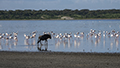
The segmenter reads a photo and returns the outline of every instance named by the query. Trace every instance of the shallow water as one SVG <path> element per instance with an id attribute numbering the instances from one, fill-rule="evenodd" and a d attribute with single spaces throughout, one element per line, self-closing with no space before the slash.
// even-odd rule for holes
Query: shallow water
<path id="1" fill-rule="evenodd" d="M 72 33 L 72 38 L 68 39 L 64 39 L 60 40 L 60 39 L 53 38 L 49 40 L 48 41 L 48 50 L 54 51 L 67 52 L 98 52 L 102 53 L 106 52 L 113 53 L 115 52 L 120 53 L 120 45 L 119 40 L 120 42 L 119 36 L 118 38 L 114 37 L 109 37 L 107 36 L 103 37 L 103 31 L 106 31 L 111 32 L 111 30 L 120 31 L 120 20 L 1 20 L 0 23 L 0 33 L 11 33 L 19 31 L 18 32 L 18 41 L 10 40 L 0 39 L 0 50 L 3 51 L 40 51 L 37 48 L 36 41 L 37 43 L 37 38 L 38 36 L 43 34 L 43 32 L 48 32 L 52 31 L 57 34 L 62 33 L 62 34 L 67 33 Z M 95 29 L 97 34 L 100 30 L 101 32 L 101 38 L 99 39 L 95 39 L 94 36 L 92 37 L 91 38 L 86 36 L 90 31 L 90 29 Z M 35 39 L 29 39 L 27 43 L 25 39 L 24 37 L 24 34 L 29 35 L 31 35 L 32 32 L 36 30 L 37 32 L 37 34 Z M 84 32 L 84 37 L 79 38 L 79 39 L 74 38 L 74 33 L 76 34 L 78 32 Z M 45 45 L 46 45 L 44 41 L 43 43 Z"/>

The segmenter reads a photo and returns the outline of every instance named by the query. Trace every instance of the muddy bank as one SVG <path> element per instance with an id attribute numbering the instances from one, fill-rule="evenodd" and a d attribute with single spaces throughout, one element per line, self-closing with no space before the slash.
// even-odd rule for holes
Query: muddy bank
<path id="1" fill-rule="evenodd" d="M 67 53 L 59 52 L 9 52 L 1 51 L 0 54 L 0 60 L 1 60 L 0 64 L 0 68 L 24 68 L 22 67 L 31 68 L 119 68 L 120 66 L 120 54 L 116 53 L 112 54 L 108 53 L 69 53 L 65 52 Z"/>

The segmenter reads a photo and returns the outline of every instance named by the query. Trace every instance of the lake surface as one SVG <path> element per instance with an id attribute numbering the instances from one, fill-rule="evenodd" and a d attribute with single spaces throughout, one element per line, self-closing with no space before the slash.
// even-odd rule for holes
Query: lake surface
<path id="1" fill-rule="evenodd" d="M 0 38 L 0 51 L 32 51 L 36 52 L 40 50 L 37 49 L 37 45 L 36 43 L 39 35 L 43 35 L 43 32 L 50 32 L 52 31 L 56 34 L 52 36 L 53 38 L 48 40 L 48 50 L 58 52 L 91 52 L 106 53 L 104 52 L 113 53 L 120 53 L 120 39 L 115 35 L 118 34 L 119 36 L 120 26 L 120 20 L 0 20 L 0 31 L 1 35 L 0 35 L 1 37 L 3 33 L 7 33 L 11 34 L 14 32 L 18 32 L 18 37 L 17 35 L 18 41 L 16 41 L 12 39 L 6 40 L 2 38 L 1 40 Z M 66 33 L 71 34 L 72 37 L 70 39 L 66 38 L 59 39 L 54 37 L 57 37 L 55 36 L 61 33 L 63 36 L 65 32 Z M 34 39 L 30 39 L 26 42 L 24 35 L 25 34 L 31 36 L 33 31 L 37 31 L 36 38 Z M 79 33 L 84 32 L 84 35 L 80 36 L 82 35 L 78 34 L 80 37 L 81 38 L 76 38 L 75 39 L 74 34 L 78 33 L 79 31 Z M 95 31 L 93 35 L 94 36 L 90 36 L 91 29 Z M 101 33 L 100 37 L 95 38 L 95 34 L 99 34 L 97 33 Z M 103 31 L 105 31 L 105 37 L 102 35 L 104 34 Z M 111 33 L 109 37 L 109 35 L 106 34 L 109 32 Z M 43 41 L 42 43 L 45 45 L 47 44 Z M 110 31 L 115 30 L 115 32 L 113 33 Z M 112 34 L 115 36 L 111 36 Z M 44 45 L 42 48 L 44 49 Z M 7 37 L 5 36 L 4 36 L 2 37 Z"/>

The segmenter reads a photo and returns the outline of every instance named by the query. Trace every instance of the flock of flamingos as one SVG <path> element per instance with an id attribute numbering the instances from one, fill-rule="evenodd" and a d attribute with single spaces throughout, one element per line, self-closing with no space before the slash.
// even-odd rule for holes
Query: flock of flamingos
<path id="1" fill-rule="evenodd" d="M 100 39 L 101 37 L 105 38 L 106 37 L 110 37 L 108 38 L 113 37 L 117 40 L 118 39 L 120 34 L 119 31 L 111 30 L 110 32 L 106 31 L 97 31 L 93 29 L 89 29 L 91 30 L 86 34 L 84 32 L 80 32 L 72 33 L 73 32 L 67 33 L 54 33 L 53 31 L 49 32 L 43 32 L 42 36 L 43 35 L 46 34 L 50 34 L 53 40 L 54 39 L 58 41 L 61 40 L 65 40 L 63 41 L 68 40 L 72 40 L 70 39 L 74 40 L 78 40 L 84 37 L 86 37 L 86 39 L 89 39 L 94 38 L 96 40 Z M 15 32 L 11 33 L 0 33 L 0 42 L 3 41 L 6 43 L 7 46 L 10 42 L 12 42 L 16 43 L 13 45 L 17 45 L 18 39 L 18 32 Z M 36 34 L 38 33 L 38 31 L 34 31 L 30 33 L 32 34 L 30 35 L 28 35 L 24 34 L 25 43 L 27 44 L 28 43 L 33 42 L 29 40 L 31 39 L 35 40 L 35 39 L 36 37 L 38 40 L 39 35 L 37 38 Z M 34 44 L 33 45 L 37 44 L 36 43 L 36 41 L 34 41 Z"/>
<path id="2" fill-rule="evenodd" d="M 18 30 L 17 32 L 9 33 L 5 32 L 7 33 L 0 33 L 0 45 L 3 43 L 5 43 L 5 45 L 10 45 L 8 44 L 13 45 L 17 45 L 18 39 Z M 31 36 L 27 36 L 29 35 L 24 34 L 25 40 L 25 44 L 28 45 L 29 45 L 29 39 L 34 39 L 35 40 L 36 35 L 37 31 L 33 31 Z M 35 46 L 35 43 L 34 44 Z"/>

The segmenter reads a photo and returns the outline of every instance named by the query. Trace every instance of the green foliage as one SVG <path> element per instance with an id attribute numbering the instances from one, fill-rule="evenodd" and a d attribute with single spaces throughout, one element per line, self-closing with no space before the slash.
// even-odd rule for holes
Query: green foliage
<path id="1" fill-rule="evenodd" d="M 66 9 L 62 10 L 18 10 L 12 11 L 14 10 L 7 10 L 9 11 L 5 10 L 0 10 L 0 20 L 6 20 L 21 19 L 42 19 L 40 20 L 45 19 L 61 19 L 61 17 L 65 16 L 70 17 L 74 19 L 109 19 L 113 18 L 118 19 L 120 18 L 120 9 L 116 9 L 104 10 L 90 10 L 86 9 L 78 10 L 79 9 L 73 10 L 69 9 Z"/>

